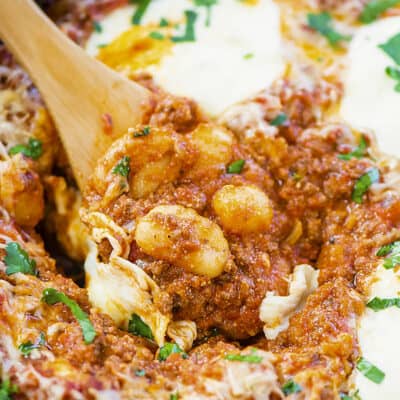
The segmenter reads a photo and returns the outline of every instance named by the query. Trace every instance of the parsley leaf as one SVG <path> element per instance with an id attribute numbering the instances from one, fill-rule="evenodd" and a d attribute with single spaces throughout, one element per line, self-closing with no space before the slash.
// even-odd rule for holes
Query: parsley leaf
<path id="1" fill-rule="evenodd" d="M 14 242 L 9 242 L 6 246 L 6 255 L 4 261 L 7 267 L 6 272 L 7 275 L 11 275 L 17 273 L 22 273 L 32 275 L 36 275 L 37 273 L 35 260 L 29 258 L 28 254 L 18 243 Z"/>
<path id="2" fill-rule="evenodd" d="M 95 32 L 100 33 L 103 31 L 102 25 L 97 21 L 93 21 L 93 27 L 95 31 Z"/>
<path id="3" fill-rule="evenodd" d="M 175 353 L 177 354 L 181 354 L 182 358 L 188 358 L 188 356 L 177 344 L 173 343 L 167 343 L 159 349 L 158 360 L 161 361 L 165 361 L 170 355 Z"/>
<path id="4" fill-rule="evenodd" d="M 18 392 L 18 388 L 16 385 L 12 384 L 11 383 L 9 379 L 6 379 L 1 382 L 0 387 L 0 400 L 10 400 L 12 399 L 12 395 Z"/>
<path id="5" fill-rule="evenodd" d="M 153 339 L 153 335 L 151 330 L 149 326 L 142 320 L 140 316 L 136 314 L 132 314 L 131 320 L 129 321 L 128 328 L 128 332 L 132 333 L 132 334 L 150 339 Z"/>
<path id="6" fill-rule="evenodd" d="M 388 9 L 400 3 L 400 0 L 373 0 L 366 4 L 359 18 L 360 21 L 367 24 L 375 20 L 384 12 Z"/>
<path id="7" fill-rule="evenodd" d="M 254 53 L 247 53 L 243 55 L 243 59 L 248 60 L 253 58 L 254 57 Z"/>
<path id="8" fill-rule="evenodd" d="M 126 178 L 128 178 L 128 176 L 130 172 L 130 157 L 126 156 L 124 156 L 113 169 L 112 172 L 113 174 L 117 174 L 122 176 Z"/>
<path id="9" fill-rule="evenodd" d="M 367 143 L 364 136 L 362 135 L 358 146 L 352 151 L 348 153 L 338 155 L 339 159 L 348 161 L 354 158 L 360 159 L 361 158 L 365 155 L 367 147 Z"/>
<path id="10" fill-rule="evenodd" d="M 135 371 L 135 376 L 142 377 L 146 375 L 146 371 L 143 369 L 139 369 Z"/>
<path id="11" fill-rule="evenodd" d="M 287 396 L 290 394 L 292 394 L 300 392 L 302 389 L 302 387 L 291 379 L 290 379 L 282 386 L 282 390 L 285 396 Z"/>
<path id="12" fill-rule="evenodd" d="M 207 9 L 207 15 L 205 24 L 206 26 L 210 26 L 211 18 L 211 8 L 218 3 L 218 0 L 194 0 L 195 5 L 199 7 L 202 6 L 206 7 Z"/>
<path id="13" fill-rule="evenodd" d="M 383 381 L 385 377 L 385 373 L 365 359 L 366 358 L 361 357 L 357 362 L 356 368 L 367 378 L 373 382 L 379 384 Z"/>
<path id="14" fill-rule="evenodd" d="M 400 92 L 400 69 L 394 67 L 388 66 L 385 70 L 386 74 L 391 78 L 397 81 L 396 85 L 395 85 L 394 89 L 396 92 Z"/>
<path id="15" fill-rule="evenodd" d="M 141 21 L 141 20 L 147 9 L 151 1 L 152 0 L 132 0 L 129 2 L 138 4 L 137 8 L 135 12 L 132 17 L 131 21 L 133 25 L 140 25 Z"/>
<path id="16" fill-rule="evenodd" d="M 352 194 L 352 200 L 358 204 L 362 204 L 363 200 L 363 196 L 368 190 L 372 184 L 378 182 L 380 177 L 380 174 L 378 169 L 374 167 L 370 169 L 357 180 L 354 186 Z"/>
<path id="17" fill-rule="evenodd" d="M 387 42 L 378 46 L 380 48 L 389 56 L 394 60 L 397 65 L 400 65 L 400 33 L 399 33 L 394 36 L 390 38 Z"/>
<path id="18" fill-rule="evenodd" d="M 179 400 L 179 394 L 177 393 L 172 394 L 170 396 L 170 400 Z"/>
<path id="19" fill-rule="evenodd" d="M 382 310 L 392 307 L 395 307 L 400 308 L 400 298 L 383 298 L 375 297 L 367 303 L 366 306 L 376 312 Z"/>
<path id="20" fill-rule="evenodd" d="M 87 313 L 83 311 L 79 305 L 75 301 L 71 299 L 63 293 L 58 291 L 53 288 L 48 288 L 43 291 L 41 300 L 49 305 L 53 305 L 57 303 L 62 303 L 66 305 L 70 310 L 78 322 L 81 327 L 85 343 L 88 344 L 92 343 L 96 336 L 96 332 L 91 322 Z"/>
<path id="21" fill-rule="evenodd" d="M 35 349 L 37 349 L 45 345 L 45 337 L 43 333 L 40 333 L 39 339 L 34 343 L 30 341 L 20 344 L 18 348 L 22 354 L 26 357 L 30 355 L 31 352 Z"/>
<path id="22" fill-rule="evenodd" d="M 278 114 L 274 119 L 270 121 L 270 125 L 275 126 L 280 126 L 284 124 L 287 120 L 287 115 L 284 113 L 282 112 Z"/>
<path id="23" fill-rule="evenodd" d="M 186 21 L 186 26 L 185 33 L 181 36 L 173 36 L 171 39 L 172 41 L 177 43 L 182 42 L 192 42 L 196 40 L 195 37 L 195 23 L 197 19 L 197 13 L 191 10 L 187 10 L 185 11 Z"/>
<path id="24" fill-rule="evenodd" d="M 160 27 L 165 27 L 169 26 L 169 23 L 167 19 L 165 18 L 161 18 L 159 24 Z"/>
<path id="25" fill-rule="evenodd" d="M 335 30 L 332 25 L 332 19 L 331 15 L 327 12 L 323 12 L 318 14 L 309 13 L 307 16 L 308 26 L 315 30 L 325 37 L 332 46 L 336 46 L 338 42 L 343 41 L 351 40 L 351 36 L 341 34 L 336 31 Z"/>
<path id="26" fill-rule="evenodd" d="M 381 247 L 376 254 L 378 256 L 390 256 L 385 258 L 383 265 L 386 269 L 392 269 L 396 267 L 396 266 L 400 264 L 400 241 L 396 241 L 392 243 Z"/>
<path id="27" fill-rule="evenodd" d="M 243 169 L 245 164 L 245 160 L 241 159 L 240 159 L 231 163 L 227 168 L 227 172 L 230 174 L 239 174 L 241 173 Z"/>
<path id="28" fill-rule="evenodd" d="M 244 355 L 240 354 L 228 354 L 224 356 L 224 359 L 231 361 L 245 362 L 250 363 L 260 363 L 263 361 L 263 357 L 260 356 L 256 354 L 254 349 L 251 354 Z"/>
<path id="29" fill-rule="evenodd" d="M 361 398 L 359 394 L 359 390 L 358 390 L 351 395 L 349 395 L 342 393 L 340 393 L 340 399 L 343 400 L 361 400 Z"/>
<path id="30" fill-rule="evenodd" d="M 11 148 L 10 147 L 9 153 L 10 155 L 14 155 L 18 153 L 21 153 L 27 157 L 37 160 L 42 155 L 43 151 L 42 147 L 42 143 L 40 140 L 33 138 L 29 138 L 28 143 L 27 145 L 21 144 L 16 145 Z"/>
<path id="31" fill-rule="evenodd" d="M 157 40 L 163 40 L 165 37 L 165 35 L 160 32 L 154 31 L 149 34 L 150 39 L 151 38 Z"/>
<path id="32" fill-rule="evenodd" d="M 143 129 L 136 132 L 133 135 L 135 138 L 147 136 L 150 134 L 151 128 L 148 126 L 147 126 L 143 128 Z"/>

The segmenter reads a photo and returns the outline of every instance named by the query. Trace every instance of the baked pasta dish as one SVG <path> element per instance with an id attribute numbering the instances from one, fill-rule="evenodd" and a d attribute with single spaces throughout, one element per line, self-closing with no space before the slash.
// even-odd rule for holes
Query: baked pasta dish
<path id="1" fill-rule="evenodd" d="M 65 34 L 106 65 L 149 89 L 155 97 L 141 124 L 119 133 L 88 179 L 85 189 L 79 192 L 49 112 L 38 90 L 4 45 L 0 47 L 0 399 L 197 400 L 307 400 L 399 400 L 400 311 L 400 118 L 400 0 L 50 0 L 37 2 Z"/>

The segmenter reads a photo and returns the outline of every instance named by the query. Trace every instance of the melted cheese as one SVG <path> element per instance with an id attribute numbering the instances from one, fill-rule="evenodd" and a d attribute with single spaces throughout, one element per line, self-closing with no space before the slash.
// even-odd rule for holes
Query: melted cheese
<path id="1" fill-rule="evenodd" d="M 284 64 L 280 49 L 280 17 L 278 7 L 270 0 L 262 0 L 251 6 L 238 1 L 226 0 L 219 0 L 218 4 L 211 8 L 211 23 L 206 27 L 206 7 L 195 7 L 191 0 L 177 0 L 173 2 L 165 0 L 156 0 L 151 2 L 142 20 L 143 30 L 152 26 L 154 31 L 161 31 L 158 25 L 161 18 L 165 18 L 174 24 L 179 24 L 173 35 L 181 36 L 185 27 L 184 10 L 194 10 L 198 16 L 195 25 L 196 41 L 173 44 L 171 51 L 163 51 L 161 59 L 157 63 L 154 56 L 143 69 L 151 73 L 158 84 L 166 90 L 174 94 L 193 98 L 211 115 L 217 115 L 230 105 L 249 97 L 270 84 L 284 72 Z M 91 54 L 97 54 L 99 45 L 107 44 L 123 32 L 131 28 L 130 20 L 135 6 L 127 6 L 112 13 L 101 22 L 103 32 L 93 33 L 87 44 L 87 51 Z M 152 40 L 156 46 L 157 40 Z"/>
<path id="2" fill-rule="evenodd" d="M 348 70 L 345 82 L 345 94 L 341 109 L 341 113 L 344 119 L 355 127 L 372 129 L 376 133 L 381 150 L 392 155 L 398 155 L 400 142 L 400 118 L 398 118 L 398 112 L 400 105 L 400 93 L 393 90 L 397 82 L 386 75 L 385 70 L 386 66 L 395 66 L 393 61 L 378 45 L 384 43 L 390 38 L 400 32 L 400 16 L 381 20 L 358 30 L 352 41 L 347 62 Z"/>
<path id="3" fill-rule="evenodd" d="M 359 338 L 362 354 L 366 359 L 379 368 L 386 374 L 385 378 L 381 384 L 377 384 L 367 379 L 359 372 L 356 373 L 356 387 L 360 390 L 360 395 L 363 400 L 374 400 L 378 399 L 393 400 L 399 400 L 399 384 L 398 380 L 400 376 L 400 348 L 399 344 L 400 330 L 400 309 L 392 307 L 387 309 L 376 312 L 367 308 L 360 322 L 359 331 Z M 389 270 L 379 267 L 374 277 L 375 282 L 371 287 L 370 298 L 376 297 L 387 298 L 400 296 L 400 273 Z"/>

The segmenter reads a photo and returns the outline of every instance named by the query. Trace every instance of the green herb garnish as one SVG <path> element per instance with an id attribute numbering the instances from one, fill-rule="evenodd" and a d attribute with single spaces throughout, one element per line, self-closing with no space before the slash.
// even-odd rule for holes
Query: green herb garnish
<path id="1" fill-rule="evenodd" d="M 173 343 L 167 343 L 159 349 L 158 360 L 160 361 L 164 361 L 172 354 L 181 354 L 182 358 L 188 358 L 188 356 L 177 344 Z"/>
<path id="2" fill-rule="evenodd" d="M 365 155 L 367 147 L 367 142 L 364 136 L 362 135 L 358 146 L 352 151 L 348 153 L 338 155 L 339 159 L 348 161 L 354 158 L 360 159 L 361 158 Z"/>
<path id="3" fill-rule="evenodd" d="M 206 7 L 207 11 L 207 15 L 205 24 L 206 26 L 210 26 L 211 18 L 211 8 L 218 3 L 218 0 L 194 0 L 195 5 L 199 7 L 202 6 Z"/>
<path id="4" fill-rule="evenodd" d="M 132 17 L 131 21 L 133 25 L 140 25 L 142 18 L 146 11 L 151 1 L 152 0 L 130 0 L 130 3 L 137 4 L 137 8 Z"/>
<path id="5" fill-rule="evenodd" d="M 275 126 L 280 126 L 284 124 L 287 120 L 287 115 L 285 113 L 281 112 L 271 121 L 270 120 L 270 125 Z"/>
<path id="6" fill-rule="evenodd" d="M 357 180 L 353 189 L 352 196 L 352 200 L 358 204 L 362 204 L 363 200 L 363 196 L 368 190 L 372 184 L 378 182 L 380 177 L 380 174 L 378 169 L 374 167 L 370 169 Z"/>
<path id="7" fill-rule="evenodd" d="M 389 67 L 386 67 L 385 71 L 388 76 L 398 82 L 396 84 L 394 88 L 394 89 L 396 92 L 400 92 L 400 69 L 399 69 L 395 67 L 387 66 Z"/>
<path id="8" fill-rule="evenodd" d="M 17 273 L 22 273 L 32 275 L 36 275 L 37 273 L 35 260 L 29 258 L 28 254 L 18 243 L 14 242 L 9 242 L 6 246 L 6 255 L 4 261 L 7 267 L 6 270 L 6 274 L 11 275 Z"/>
<path id="9" fill-rule="evenodd" d="M 331 15 L 327 12 L 323 12 L 318 14 L 309 13 L 307 16 L 308 26 L 318 32 L 325 37 L 332 46 L 336 46 L 340 41 L 347 41 L 351 39 L 351 36 L 341 34 L 334 29 L 332 25 L 332 19 Z"/>
<path id="10" fill-rule="evenodd" d="M 16 385 L 12 384 L 11 383 L 9 379 L 6 379 L 1 382 L 0 387 L 0 400 L 12 400 L 12 395 L 17 393 L 18 392 L 18 388 Z"/>
<path id="11" fill-rule="evenodd" d="M 135 373 L 135 376 L 142 377 L 146 375 L 146 371 L 143 369 L 138 369 L 140 370 L 137 370 L 133 373 Z"/>
<path id="12" fill-rule="evenodd" d="M 136 132 L 133 135 L 135 138 L 147 136 L 150 134 L 151 130 L 149 126 L 147 126 L 143 128 L 143 129 Z"/>
<path id="13" fill-rule="evenodd" d="M 163 40 L 165 37 L 165 35 L 159 32 L 155 31 L 154 31 L 149 34 L 150 39 L 151 38 L 157 40 Z"/>
<path id="14" fill-rule="evenodd" d="M 102 25 L 97 21 L 93 21 L 93 27 L 95 31 L 95 32 L 100 33 L 103 31 Z"/>
<path id="15" fill-rule="evenodd" d="M 344 393 L 340 393 L 340 399 L 343 400 L 361 400 L 361 398 L 359 394 L 359 390 L 357 390 L 357 391 L 350 395 L 348 395 Z"/>
<path id="16" fill-rule="evenodd" d="M 177 393 L 172 394 L 170 396 L 170 400 L 179 400 L 179 394 Z"/>
<path id="17" fill-rule="evenodd" d="M 231 174 L 239 174 L 241 173 L 243 169 L 245 164 L 245 160 L 241 159 L 240 159 L 231 163 L 227 168 L 227 172 Z"/>
<path id="18" fill-rule="evenodd" d="M 133 314 L 130 321 L 129 320 L 128 328 L 128 332 L 132 333 L 132 334 L 150 339 L 153 339 L 153 335 L 151 330 L 149 326 L 143 321 L 139 315 L 135 314 Z"/>
<path id="19" fill-rule="evenodd" d="M 383 266 L 387 269 L 392 269 L 396 267 L 396 266 L 400 264 L 400 241 L 396 241 L 392 243 L 381 247 L 376 254 L 378 256 L 387 256 L 384 261 Z"/>
<path id="20" fill-rule="evenodd" d="M 27 145 L 21 144 L 16 145 L 10 148 L 9 153 L 10 155 L 14 155 L 18 153 L 21 153 L 27 157 L 37 160 L 42 154 L 43 152 L 42 146 L 42 142 L 40 140 L 33 138 L 29 138 L 28 143 Z"/>
<path id="21" fill-rule="evenodd" d="M 291 379 L 290 378 L 282 387 L 282 391 L 286 397 L 287 396 L 290 394 L 292 394 L 300 392 L 302 389 L 302 387 Z"/>
<path id="22" fill-rule="evenodd" d="M 400 308 L 400 298 L 383 298 L 375 297 L 367 303 L 366 306 L 376 312 L 382 310 L 392 307 L 395 307 Z"/>
<path id="23" fill-rule="evenodd" d="M 53 305 L 57 303 L 62 303 L 68 307 L 74 316 L 77 320 L 82 330 L 84 340 L 86 344 L 92 343 L 96 336 L 96 332 L 92 323 L 89 318 L 88 314 L 82 310 L 80 306 L 75 301 L 71 299 L 63 293 L 58 291 L 53 288 L 48 288 L 43 291 L 41 300 L 49 305 Z"/>
<path id="24" fill-rule="evenodd" d="M 356 367 L 364 376 L 373 382 L 379 384 L 383 381 L 385 377 L 385 373 L 365 359 L 366 358 L 361 357 L 358 361 Z"/>
<path id="25" fill-rule="evenodd" d="M 400 33 L 399 33 L 394 36 L 390 38 L 387 42 L 378 46 L 380 48 L 389 56 L 394 60 L 397 65 L 400 65 Z"/>
<path id="26" fill-rule="evenodd" d="M 181 36 L 173 36 L 171 39 L 172 41 L 177 43 L 182 42 L 192 42 L 196 40 L 195 37 L 195 23 L 197 19 L 197 13 L 191 10 L 187 10 L 185 11 L 186 21 L 186 26 L 185 33 Z"/>
<path id="27" fill-rule="evenodd" d="M 367 24 L 372 22 L 378 18 L 381 14 L 390 8 L 400 3 L 400 0 L 373 0 L 366 4 L 359 18 L 360 21 Z"/>
<path id="28" fill-rule="evenodd" d="M 18 348 L 22 354 L 26 357 L 30 355 L 31 352 L 35 349 L 37 349 L 45 345 L 45 335 L 41 332 L 39 338 L 35 343 L 33 343 L 29 341 L 21 344 Z"/>
<path id="29" fill-rule="evenodd" d="M 126 178 L 128 178 L 128 176 L 130 172 L 130 157 L 126 156 L 124 156 L 113 169 L 112 172 L 113 174 L 117 174 L 122 176 Z"/>
<path id="30" fill-rule="evenodd" d="M 165 18 L 161 18 L 159 24 L 160 27 L 165 27 L 169 26 L 169 23 L 167 19 Z"/>
<path id="31" fill-rule="evenodd" d="M 243 55 L 243 57 L 246 61 L 247 60 L 254 58 L 254 54 L 252 53 L 247 53 Z"/>
<path id="32" fill-rule="evenodd" d="M 225 361 L 226 360 L 239 362 L 256 363 L 260 363 L 263 361 L 263 357 L 259 356 L 260 355 L 255 354 L 256 350 L 252 350 L 252 352 L 253 353 L 244 355 L 240 354 L 228 354 L 224 356 Z"/>

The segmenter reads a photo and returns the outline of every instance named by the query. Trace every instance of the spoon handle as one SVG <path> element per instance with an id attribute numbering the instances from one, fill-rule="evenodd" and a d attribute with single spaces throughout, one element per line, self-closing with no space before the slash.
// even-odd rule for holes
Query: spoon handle
<path id="1" fill-rule="evenodd" d="M 78 183 L 81 189 L 88 175 L 92 172 L 97 160 L 117 137 L 136 124 L 141 122 L 150 100 L 150 94 L 145 88 L 123 77 L 89 56 L 78 46 L 70 40 L 55 26 L 32 0 L 0 0 L 0 37 L 26 69 L 39 89 L 53 117 L 68 155 Z M 111 129 L 105 129 L 105 120 L 111 125 Z"/>

